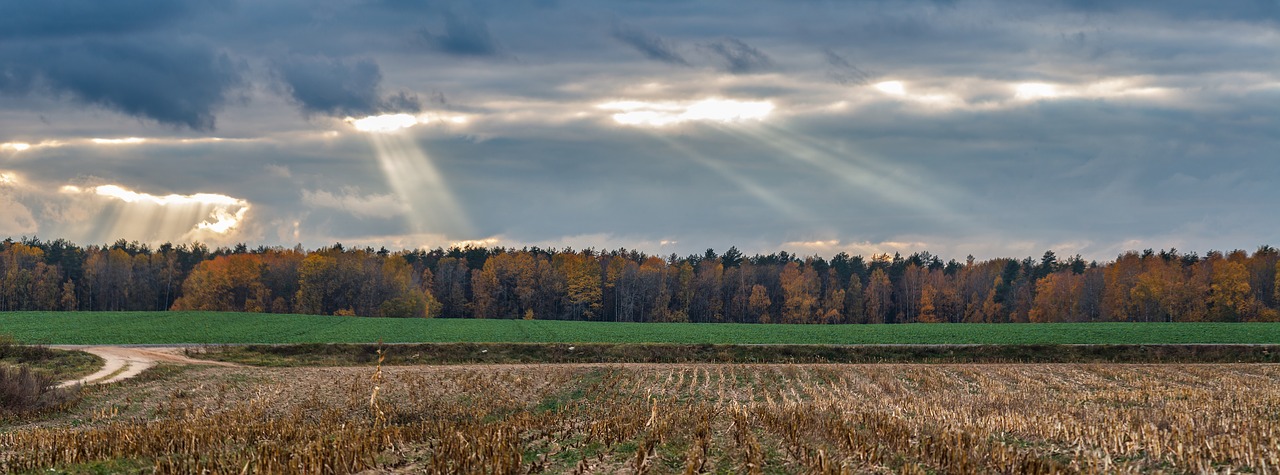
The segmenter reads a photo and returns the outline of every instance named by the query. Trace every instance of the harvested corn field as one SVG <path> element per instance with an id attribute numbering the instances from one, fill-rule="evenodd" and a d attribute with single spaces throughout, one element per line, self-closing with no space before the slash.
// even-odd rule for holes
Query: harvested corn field
<path id="1" fill-rule="evenodd" d="M 485 365 L 481 366 L 317 368 L 162 368 L 142 381 L 86 389 L 86 402 L 73 414 L 1 429 L 0 472 L 31 471 L 53 467 L 72 472 L 102 469 L 162 473 L 550 473 L 870 473 L 1240 472 L 1280 472 L 1280 366 L 1266 365 Z"/>

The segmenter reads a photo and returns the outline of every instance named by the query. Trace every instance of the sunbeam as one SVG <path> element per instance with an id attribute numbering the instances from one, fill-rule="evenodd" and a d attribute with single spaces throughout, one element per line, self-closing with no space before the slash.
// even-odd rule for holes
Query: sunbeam
<path id="1" fill-rule="evenodd" d="M 690 159 L 737 186 L 754 197 L 767 206 L 787 217 L 798 221 L 811 222 L 816 222 L 815 218 L 809 211 L 794 204 L 749 178 L 738 173 L 721 161 L 701 153 L 688 146 L 657 132 L 649 132 L 651 137 L 663 143 L 681 155 Z"/>
<path id="2" fill-rule="evenodd" d="M 366 134 L 374 148 L 378 162 L 392 190 L 402 202 L 408 205 L 410 211 L 406 217 L 408 223 L 414 233 L 430 232 L 455 236 L 469 236 L 472 232 L 472 226 L 461 210 L 443 177 L 430 158 L 412 138 L 400 129 L 381 129 Z"/>
<path id="3" fill-rule="evenodd" d="M 964 225 L 962 221 L 954 219 L 955 214 L 948 209 L 945 203 L 954 203 L 956 198 L 940 184 L 924 183 L 917 178 L 904 175 L 901 170 L 886 166 L 859 154 L 837 150 L 765 124 L 710 124 L 715 128 L 738 139 L 772 149 L 780 159 L 797 160 L 863 191 L 871 193 L 887 202 L 897 204 L 907 210 L 930 214 L 932 219 L 942 220 L 954 225 Z"/>
<path id="4" fill-rule="evenodd" d="M 93 227 L 92 235 L 105 238 L 123 238 L 148 242 L 173 241 L 198 241 L 219 242 L 231 239 L 242 226 L 252 207 L 248 201 L 220 194 L 202 193 L 187 195 L 172 194 L 160 196 L 139 192 L 113 184 L 85 188 L 69 185 L 59 188 L 62 194 L 99 202 L 96 216 L 81 224 Z"/>

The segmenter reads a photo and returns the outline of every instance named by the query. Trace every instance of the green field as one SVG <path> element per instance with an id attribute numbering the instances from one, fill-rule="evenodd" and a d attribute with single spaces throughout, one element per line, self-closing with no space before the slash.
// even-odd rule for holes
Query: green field
<path id="1" fill-rule="evenodd" d="M 1280 324 L 1258 323 L 1146 323 L 834 325 L 683 324 L 447 319 L 402 319 L 203 312 L 0 312 L 0 334 L 9 334 L 22 343 L 41 344 L 330 343 L 485 342 L 709 343 L 716 344 L 1237 344 L 1280 344 Z"/>

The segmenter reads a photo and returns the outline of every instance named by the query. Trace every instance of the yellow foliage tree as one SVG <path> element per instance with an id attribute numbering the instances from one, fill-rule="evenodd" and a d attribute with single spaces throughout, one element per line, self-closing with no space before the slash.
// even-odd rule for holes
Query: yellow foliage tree
<path id="1" fill-rule="evenodd" d="M 1220 321 L 1238 321 L 1249 317 L 1250 302 L 1251 298 L 1248 272 L 1242 263 L 1234 261 L 1219 261 L 1213 263 L 1213 271 L 1209 299 L 1214 315 Z"/>

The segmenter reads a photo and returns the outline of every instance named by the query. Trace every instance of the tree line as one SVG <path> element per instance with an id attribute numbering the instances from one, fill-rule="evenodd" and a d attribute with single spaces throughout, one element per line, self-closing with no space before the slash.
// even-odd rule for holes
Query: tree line
<path id="1" fill-rule="evenodd" d="M 710 249 L 700 255 L 658 257 L 627 249 L 610 251 L 530 248 L 473 247 L 395 252 L 335 245 L 318 249 L 239 246 L 211 249 L 200 243 L 157 246 L 125 241 L 82 247 L 68 241 L 27 238 L 0 242 L 0 310 L 199 310 L 395 317 L 502 318 L 659 322 L 825 323 L 1167 321 L 1280 321 L 1280 250 L 1265 245 L 1254 251 L 1209 252 L 1204 256 L 1174 250 L 1127 252 L 1108 263 L 1086 262 L 1077 255 L 1062 260 L 1049 250 L 1039 259 L 944 260 L 927 252 L 902 255 L 803 257 L 784 252 L 747 256 L 733 247 L 721 255 Z"/>

